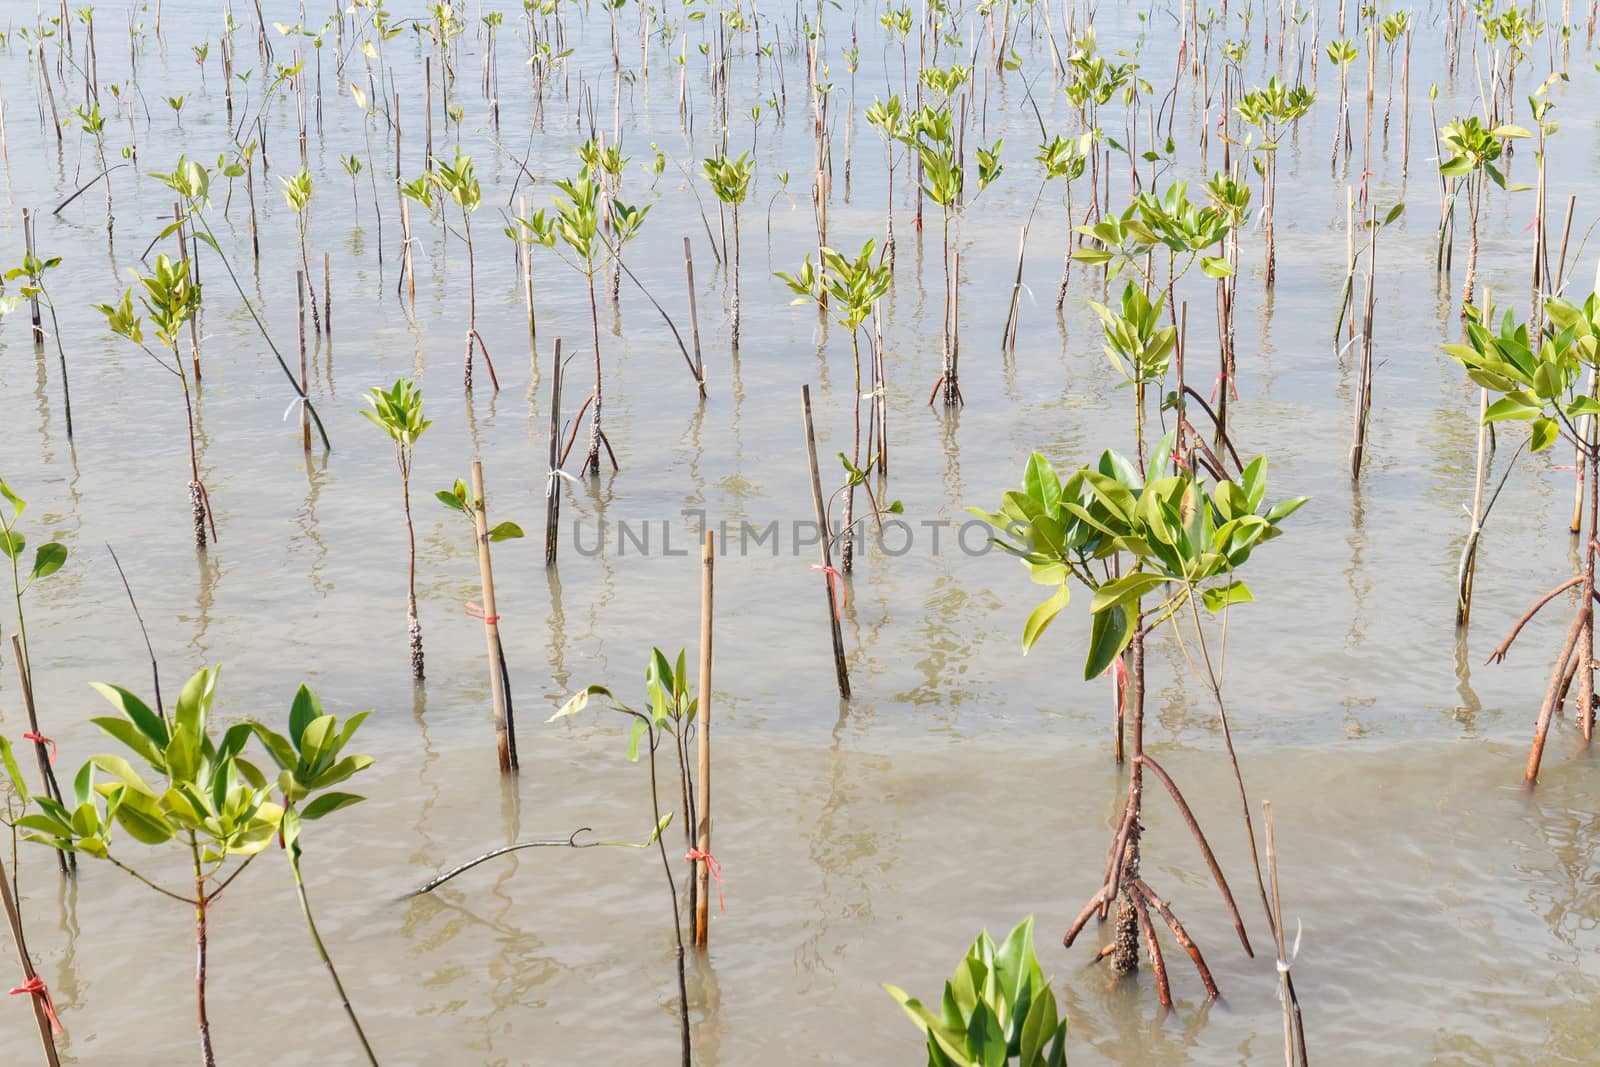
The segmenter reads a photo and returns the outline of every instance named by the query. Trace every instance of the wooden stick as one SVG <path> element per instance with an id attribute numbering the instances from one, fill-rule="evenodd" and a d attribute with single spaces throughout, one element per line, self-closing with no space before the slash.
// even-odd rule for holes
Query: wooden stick
<path id="1" fill-rule="evenodd" d="M 690 237 L 683 236 L 684 258 L 691 322 L 691 331 L 694 353 L 694 370 L 701 398 L 706 396 L 705 381 L 698 323 L 697 306 Z"/>
<path id="2" fill-rule="evenodd" d="M 32 983 L 37 977 L 26 944 L 20 911 L 13 892 L 11 879 L 0 859 L 0 897 L 3 903 L 26 983 Z M 48 994 L 44 991 L 29 996 L 48 1067 L 58 1067 L 59 1061 L 52 1034 L 52 1023 L 46 1008 Z"/>
<path id="3" fill-rule="evenodd" d="M 1283 1008 L 1286 1067 L 1295 1067 L 1294 1050 L 1294 1022 L 1288 982 L 1289 961 L 1286 956 L 1279 886 L 1274 827 L 1270 800 L 1263 801 L 1267 860 L 1271 885 L 1278 966 L 1280 981 L 1280 998 Z"/>
<path id="4" fill-rule="evenodd" d="M 821 486 L 809 388 L 807 384 L 802 386 L 802 409 L 815 514 L 818 527 L 821 564 L 827 598 L 837 682 L 841 699 L 849 700 L 851 694 L 834 583 L 837 572 L 833 567 L 830 534 L 825 501 Z"/>
<path id="5" fill-rule="evenodd" d="M 696 716 L 698 757 L 696 815 L 696 849 L 699 855 L 696 865 L 696 904 L 693 941 L 696 947 L 703 948 L 708 945 L 711 848 L 711 730 L 715 535 L 709 527 L 705 532 L 702 555 L 700 658 L 697 689 L 698 703 Z"/>
<path id="6" fill-rule="evenodd" d="M 490 667 L 496 741 L 500 772 L 505 773 L 519 769 L 502 650 L 499 635 L 494 583 L 489 544 L 489 531 L 481 460 L 474 459 L 471 469 L 471 491 L 481 585 L 482 609 Z"/>
<path id="7" fill-rule="evenodd" d="M 42 324 L 39 297 L 35 294 L 29 297 L 32 329 L 31 338 L 36 345 L 43 343 L 45 337 Z M 31 211 L 24 207 L 22 214 L 25 249 L 27 255 L 31 260 L 34 256 L 33 228 Z M 39 285 L 38 274 L 30 275 L 30 281 L 35 288 Z M 44 72 L 44 77 L 48 85 L 48 73 Z"/>
<path id="8" fill-rule="evenodd" d="M 39 727 L 31 680 L 19 635 L 12 634 L 13 654 L 17 667 L 22 694 L 42 786 L 47 796 L 64 806 L 64 800 L 51 764 L 50 751 Z M 57 851 L 59 869 L 63 875 L 76 870 L 76 858 L 74 853 Z"/>
<path id="9" fill-rule="evenodd" d="M 551 382 L 551 405 L 549 419 L 549 440 L 546 485 L 546 520 L 545 563 L 548 568 L 555 564 L 557 555 L 559 523 L 560 485 L 560 421 L 562 365 L 562 340 L 556 337 L 553 348 Z"/>
<path id="10" fill-rule="evenodd" d="M 331 338 L 331 292 L 330 269 L 330 254 L 325 252 L 323 256 L 323 314 L 322 318 L 324 335 Z"/>
<path id="11" fill-rule="evenodd" d="M 306 326 L 305 286 L 306 278 L 303 270 L 296 270 L 298 341 L 299 368 L 300 378 L 299 385 L 302 393 L 308 393 L 308 368 Z M 310 424 L 307 403 L 303 401 L 300 406 L 304 450 L 309 454 L 311 447 Z"/>

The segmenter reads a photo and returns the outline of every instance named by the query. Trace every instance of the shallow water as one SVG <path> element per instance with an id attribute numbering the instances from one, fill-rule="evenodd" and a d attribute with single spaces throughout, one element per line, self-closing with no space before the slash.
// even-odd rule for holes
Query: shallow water
<path id="1" fill-rule="evenodd" d="M 466 250 L 414 210 L 419 278 L 413 317 L 395 296 L 399 228 L 382 129 L 367 157 L 360 114 L 324 62 L 324 130 L 311 129 L 312 253 L 333 258 L 334 339 L 314 349 L 311 390 L 335 447 L 306 461 L 279 371 L 208 251 L 199 431 L 220 543 L 197 557 L 189 536 L 182 411 L 174 382 L 106 329 L 89 304 L 114 299 L 170 209 L 170 190 L 128 167 L 115 174 L 115 243 L 109 255 L 98 188 L 52 218 L 49 210 L 96 172 L 74 129 L 59 152 L 35 116 L 37 76 L 17 33 L 33 6 L 9 2 L 0 71 L 8 139 L 0 245 L 6 265 L 21 260 L 20 208 L 38 209 L 37 247 L 66 261 L 49 279 L 72 374 L 75 437 L 66 439 L 55 354 L 34 352 L 24 311 L 0 320 L 0 471 L 31 504 L 24 528 L 72 549 L 69 567 L 28 595 L 40 712 L 68 767 L 103 749 L 91 679 L 148 688 L 144 646 L 103 543 L 116 545 L 171 689 L 201 664 L 225 663 L 219 714 L 280 719 L 301 680 L 339 713 L 374 708 L 356 746 L 378 760 L 356 784 L 370 799 L 307 834 L 307 868 L 324 935 L 385 1062 L 663 1062 L 678 1050 L 669 916 L 656 858 L 624 850 L 526 851 L 407 904 L 394 899 L 441 868 L 496 845 L 591 826 L 601 838 L 643 837 L 648 783 L 610 721 L 542 722 L 569 691 L 595 681 L 635 694 L 649 648 L 692 644 L 699 610 L 694 513 L 783 530 L 781 546 L 728 551 L 718 567 L 716 842 L 728 903 L 689 979 L 700 1063 L 915 1062 L 919 1044 L 880 982 L 932 997 L 978 928 L 1000 933 L 1031 912 L 1070 1022 L 1072 1063 L 1259 1063 L 1276 1057 L 1281 1037 L 1274 973 L 1216 723 L 1175 642 L 1153 643 L 1148 745 L 1183 784 L 1231 877 L 1258 953 L 1243 956 L 1192 843 L 1163 795 L 1148 804 L 1145 870 L 1204 948 L 1225 998 L 1208 1006 L 1188 964 L 1169 952 L 1177 1007 L 1161 1013 L 1148 972 L 1121 984 L 1086 964 L 1095 935 L 1063 953 L 1057 937 L 1096 885 L 1123 787 L 1110 757 L 1110 683 L 1080 680 L 1088 612 L 1070 608 L 1026 659 L 1017 636 L 1040 592 L 1014 563 L 951 548 L 965 505 L 993 506 L 1037 447 L 1062 469 L 1131 442 L 1131 399 L 1100 352 L 1096 284 L 1076 269 L 1064 319 L 1051 310 L 1067 221 L 1048 198 L 1030 233 L 1021 335 L 1014 358 L 997 351 L 1020 226 L 1038 190 L 1026 77 L 1051 132 L 1078 130 L 1040 42 L 1022 46 L 1023 72 L 989 78 L 985 142 L 1005 136 L 1007 170 L 961 224 L 964 410 L 948 419 L 924 406 L 939 365 L 940 265 L 936 240 L 919 246 L 903 181 L 896 181 L 896 287 L 886 307 L 893 496 L 916 532 L 908 552 L 868 548 L 851 580 L 844 630 L 856 699 L 836 699 L 820 580 L 786 532 L 811 514 L 798 391 L 812 384 L 823 461 L 849 442 L 849 338 L 790 301 L 768 270 L 794 270 L 815 241 L 806 193 L 812 148 L 802 57 L 783 52 L 788 118 L 761 117 L 743 236 L 743 350 L 731 361 L 722 309 L 728 290 L 676 162 L 650 187 L 651 142 L 690 169 L 712 148 L 704 61 L 688 64 L 694 138 L 679 130 L 677 69 L 658 45 L 648 77 L 621 84 L 627 198 L 653 207 L 627 262 L 685 327 L 681 238 L 693 239 L 711 398 L 700 406 L 669 331 L 633 287 L 600 306 L 608 429 L 622 472 L 563 488 L 563 558 L 547 573 L 540 556 L 551 340 L 582 351 L 590 324 L 582 281 L 545 254 L 535 260 L 540 336 L 530 347 L 501 211 L 575 169 L 579 96 L 590 88 L 604 129 L 615 97 L 604 18 L 573 16 L 572 78 L 547 88 L 538 128 L 511 13 L 501 34 L 501 134 L 493 134 L 479 93 L 476 24 L 462 37 L 456 89 L 485 196 L 476 221 L 479 323 L 505 388 L 461 401 Z M 1452 629 L 1454 575 L 1473 478 L 1475 392 L 1438 347 L 1458 329 L 1431 265 L 1437 208 L 1426 86 L 1440 82 L 1440 121 L 1468 109 L 1476 84 L 1444 78 L 1431 11 L 1417 12 L 1409 182 L 1400 182 L 1398 108 L 1387 153 L 1374 152 L 1372 199 L 1410 208 L 1380 242 L 1376 396 L 1367 468 L 1358 488 L 1347 477 L 1352 367 L 1331 344 L 1343 271 L 1343 182 L 1329 178 L 1335 75 L 1323 60 L 1318 106 L 1282 149 L 1277 292 L 1263 301 L 1260 234 L 1243 239 L 1236 440 L 1273 458 L 1270 495 L 1314 498 L 1250 564 L 1257 603 L 1232 614 L 1227 688 L 1247 786 L 1276 812 L 1285 912 L 1304 933 L 1294 973 L 1319 1062 L 1592 1063 L 1600 1045 L 1577 1005 L 1598 992 L 1593 768 L 1567 723 L 1557 729 L 1536 794 L 1516 788 L 1559 614 L 1530 625 L 1506 666 L 1479 665 L 1526 602 L 1573 567 L 1564 526 L 1572 485 L 1554 452 L 1520 461 L 1481 547 L 1473 629 Z M 44 851 L 25 845 L 21 875 L 31 946 L 67 1026 L 63 1057 L 81 1063 L 170 1063 L 194 1056 L 188 914 L 114 870 L 91 862 L 65 891 Z M 253 1063 L 354 1062 L 355 1050 L 299 920 L 288 873 L 269 855 L 222 898 L 211 951 L 212 1020 L 222 1060 Z M 208 162 L 226 146 L 214 8 L 167 2 L 163 45 L 141 43 L 138 171 L 168 169 L 181 151 Z M 480 626 L 461 611 L 478 593 L 470 537 L 427 497 L 465 472 L 475 452 L 484 459 L 492 520 L 517 519 L 531 536 L 495 550 L 500 609 L 520 719 L 521 779 L 496 778 Z M 882 233 L 882 147 L 861 114 L 900 63 L 864 10 L 849 195 L 842 176 L 848 12 L 828 14 L 838 119 L 830 239 L 844 249 Z M 420 593 L 429 677 L 414 690 L 406 657 L 400 489 L 387 442 L 358 415 L 365 388 L 418 374 L 435 423 L 416 452 Z M 296 157 L 292 100 L 267 113 L 271 177 L 257 180 L 263 260 L 252 274 L 237 182 L 225 244 L 283 351 L 293 356 L 295 227 L 276 186 Z M 1551 213 L 1577 192 L 1576 247 L 1595 148 L 1594 72 L 1578 32 L 1550 160 Z M 1480 283 L 1525 304 L 1531 194 L 1495 195 L 1486 212 Z M 403 172 L 421 172 L 421 56 L 409 31 L 387 46 L 406 117 Z M 1188 278 L 1192 377 L 1205 381 L 1215 345 L 1210 282 Z M 772 68 L 736 63 L 732 145 L 750 141 L 749 106 L 775 92 Z M 1193 135 L 1205 113 L 1187 78 L 1177 96 L 1178 178 L 1203 179 Z M 126 23 L 108 11 L 98 25 L 101 84 L 127 79 Z M 0 1006 L 0 1041 L 18 1063 L 37 1053 L 22 998 Z M 1146 73 L 1164 93 L 1177 40 L 1165 26 L 1142 45 Z M 1102 47 L 1134 47 L 1140 12 L 1099 10 Z M 354 151 L 377 170 L 381 228 L 364 171 L 355 208 L 338 157 Z M 24 721 L 7 656 L 0 705 L 13 739 Z M 651 529 L 650 551 L 617 539 L 621 522 Z M 256 63 L 248 26 L 234 50 L 241 70 Z M 1252 85 L 1267 75 L 1258 42 L 1245 68 Z M 1512 180 L 1531 181 L 1532 150 L 1522 147 Z M 203 83 L 189 46 L 213 42 Z M 182 128 L 159 95 L 184 92 Z"/>

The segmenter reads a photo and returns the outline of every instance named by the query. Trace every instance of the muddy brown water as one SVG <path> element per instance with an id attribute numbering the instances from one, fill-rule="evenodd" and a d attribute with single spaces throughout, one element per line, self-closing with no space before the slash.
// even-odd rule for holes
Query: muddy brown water
<path id="1" fill-rule="evenodd" d="M 476 21 L 462 37 L 455 98 L 485 192 L 476 224 L 479 323 L 505 388 L 462 398 L 466 249 L 415 209 L 418 279 L 414 313 L 394 297 L 400 240 L 387 133 L 374 125 L 372 157 L 325 48 L 323 132 L 311 131 L 312 255 L 332 254 L 335 330 L 313 353 L 312 391 L 335 447 L 306 461 L 281 375 L 208 250 L 197 431 L 221 541 L 201 556 L 190 543 L 182 412 L 175 382 L 107 330 L 89 304 L 115 298 L 171 205 L 170 190 L 141 173 L 226 149 L 214 7 L 166 3 L 163 42 L 140 40 L 139 165 L 115 173 L 115 243 L 108 251 L 100 190 L 49 213 L 94 172 L 92 144 L 70 129 L 60 150 L 36 116 L 36 61 L 18 35 L 33 7 L 11 2 L 0 72 L 8 136 L 0 240 L 6 265 L 21 261 L 20 208 L 35 208 L 72 377 L 75 438 L 66 438 L 56 357 L 31 346 L 25 309 L 0 320 L 0 472 L 30 503 L 23 529 L 67 544 L 73 558 L 26 601 L 42 715 L 68 769 L 105 746 L 92 679 L 148 690 L 143 644 L 103 544 L 115 544 L 148 622 L 169 695 L 199 665 L 224 663 L 219 716 L 281 719 L 302 680 L 340 713 L 373 708 L 356 746 L 377 761 L 355 784 L 369 799 L 306 835 L 308 880 L 326 940 L 385 1063 L 665 1063 L 677 1053 L 670 919 L 657 857 L 626 850 L 531 850 L 478 869 L 425 900 L 395 899 L 442 868 L 499 844 L 592 826 L 599 837 L 640 839 L 650 826 L 645 769 L 626 762 L 620 719 L 543 723 L 567 693 L 592 681 L 638 696 L 648 650 L 696 641 L 698 512 L 733 531 L 718 572 L 716 838 L 727 903 L 688 979 L 699 1063 L 917 1063 L 920 1042 L 880 983 L 932 997 L 978 929 L 1001 933 L 1030 912 L 1068 1019 L 1073 1064 L 1266 1063 L 1282 1050 L 1274 972 L 1216 723 L 1175 642 L 1153 643 L 1148 745 L 1183 785 L 1230 875 L 1259 953 L 1243 956 L 1192 843 L 1163 795 L 1150 796 L 1144 869 L 1201 944 L 1225 996 L 1208 1005 L 1187 962 L 1169 957 L 1177 1006 L 1160 1012 L 1148 972 L 1118 983 L 1086 962 L 1103 930 L 1063 952 L 1058 935 L 1097 884 L 1122 785 L 1110 755 L 1110 682 L 1081 680 L 1088 612 L 1075 604 L 1026 658 L 1018 635 L 1040 589 L 963 527 L 965 505 L 993 506 L 1037 447 L 1062 469 L 1132 443 L 1131 393 L 1116 387 L 1089 301 L 1104 290 L 1076 269 L 1064 318 L 1051 309 L 1067 225 L 1053 189 L 1032 226 L 1016 355 L 998 352 L 1018 234 L 1038 187 L 1026 77 L 1051 132 L 1079 129 L 1038 40 L 1018 73 L 987 75 L 986 143 L 1004 135 L 1007 169 L 960 223 L 964 410 L 948 417 L 924 406 L 939 367 L 940 263 L 936 238 L 917 239 L 904 174 L 896 182 L 897 273 L 885 311 L 892 459 L 888 494 L 904 503 L 909 532 L 863 550 L 844 618 L 855 700 L 836 699 L 820 578 L 791 524 L 811 518 L 798 387 L 812 384 L 824 461 L 849 442 L 850 344 L 770 278 L 812 250 L 803 59 L 783 51 L 789 114 L 765 108 L 755 135 L 756 182 L 743 218 L 743 347 L 731 360 L 723 308 L 728 291 L 683 174 L 713 145 L 704 60 L 688 63 L 692 136 L 679 127 L 677 70 L 658 41 L 648 74 L 620 82 L 627 198 L 653 208 L 627 262 L 686 328 L 680 239 L 694 240 L 710 399 L 700 406 L 669 332 L 631 285 L 600 306 L 608 430 L 623 470 L 563 488 L 563 559 L 542 568 L 549 345 L 559 335 L 576 351 L 566 409 L 582 397 L 589 323 L 581 279 L 543 252 L 535 260 L 540 336 L 530 346 L 502 215 L 517 193 L 545 206 L 553 178 L 572 173 L 580 91 L 609 129 L 615 92 L 603 17 L 574 14 L 571 76 L 547 86 L 538 123 L 512 13 L 501 31 L 501 131 L 493 133 L 479 92 Z M 1397 106 L 1387 150 L 1374 146 L 1373 200 L 1409 209 L 1381 238 L 1375 400 L 1368 465 L 1358 488 L 1347 477 L 1352 365 L 1332 344 L 1344 255 L 1344 175 L 1328 171 L 1337 81 L 1324 60 L 1316 109 L 1282 148 L 1278 291 L 1263 300 L 1261 234 L 1243 238 L 1236 435 L 1244 451 L 1271 455 L 1270 495 L 1314 498 L 1248 566 L 1257 602 L 1232 614 L 1226 685 L 1247 786 L 1276 811 L 1284 898 L 1312 1053 L 1319 1063 L 1590 1063 L 1600 1054 L 1585 1004 L 1600 990 L 1594 766 L 1568 722 L 1559 725 L 1536 793 L 1517 788 L 1560 612 L 1532 624 L 1505 666 L 1480 665 L 1511 619 L 1574 565 L 1564 526 L 1573 486 L 1556 453 L 1521 459 L 1489 523 L 1470 632 L 1452 628 L 1453 581 L 1472 485 L 1475 393 L 1438 347 L 1459 329 L 1431 265 L 1438 208 L 1426 86 L 1439 81 L 1441 120 L 1469 108 L 1476 83 L 1445 78 L 1435 27 L 1418 17 L 1409 179 L 1401 184 Z M 67 1062 L 161 1065 L 194 1059 L 190 915 L 111 868 L 91 862 L 64 888 L 44 850 L 22 845 L 21 883 L 32 948 L 60 1009 Z M 270 854 L 229 889 L 214 917 L 210 1006 L 219 1059 L 233 1063 L 356 1062 L 357 1051 L 302 926 L 287 869 Z M 496 777 L 469 540 L 430 495 L 466 473 L 474 453 L 485 460 L 492 520 L 516 519 L 532 536 L 496 547 L 496 578 L 519 721 L 520 779 Z M 294 223 L 276 186 L 297 165 L 292 100 L 267 109 L 271 174 L 258 182 L 263 259 L 250 269 L 242 181 L 212 189 L 220 236 L 281 348 L 294 353 Z M 882 235 L 884 156 L 862 113 L 899 75 L 899 54 L 863 8 L 849 195 L 843 177 L 846 12 L 828 14 L 838 124 L 830 238 L 843 249 Z M 399 484 L 387 442 L 359 416 L 363 389 L 416 374 L 435 422 L 416 452 L 419 582 L 429 678 L 413 688 L 407 667 Z M 1578 192 L 1574 247 L 1591 220 L 1595 75 L 1578 33 L 1549 160 L 1552 212 Z M 1525 308 L 1531 194 L 1495 194 L 1485 214 L 1481 283 Z M 421 55 L 409 31 L 386 46 L 406 112 L 405 176 L 421 171 Z M 1204 103 L 1186 78 L 1177 97 L 1175 170 L 1198 193 Z M 1193 379 L 1214 375 L 1212 288 L 1186 278 Z M 732 147 L 750 144 L 749 107 L 778 91 L 771 69 L 735 63 Z M 97 17 L 101 86 L 127 82 L 127 29 L 119 9 Z M 24 998 L 0 1004 L 5 1063 L 38 1055 Z M 1158 12 L 1139 59 L 1161 95 L 1177 37 Z M 1100 10 L 1102 47 L 1138 46 L 1140 11 Z M 353 151 L 378 171 L 380 228 L 366 171 L 354 205 L 338 156 Z M 9 655 L 0 679 L 5 732 L 25 730 Z M 248 24 L 234 49 L 241 70 L 256 63 Z M 1533 150 L 1520 147 L 1512 179 L 1531 182 Z M 1596 259 L 1592 244 L 1576 258 L 1580 296 Z M 122 841 L 152 875 L 182 874 Z M 1269 72 L 1257 42 L 1245 69 L 1252 84 Z M 127 142 L 127 113 L 108 124 L 113 153 Z M 203 82 L 189 46 L 212 39 Z M 763 14 L 788 43 L 793 12 Z M 436 114 L 435 153 L 457 139 Z M 161 96 L 185 94 L 181 129 Z M 652 142 L 671 160 L 652 183 Z"/>

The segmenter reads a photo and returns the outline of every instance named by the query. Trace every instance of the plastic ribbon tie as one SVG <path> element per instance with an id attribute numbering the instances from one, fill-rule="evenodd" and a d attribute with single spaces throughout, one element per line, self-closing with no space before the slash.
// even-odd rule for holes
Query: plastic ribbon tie
<path id="1" fill-rule="evenodd" d="M 22 734 L 23 739 L 39 744 L 46 745 L 49 747 L 49 759 L 52 764 L 55 762 L 57 749 L 56 743 L 49 737 L 32 732 Z"/>
<path id="2" fill-rule="evenodd" d="M 1123 658 L 1119 655 L 1114 662 L 1113 667 L 1117 696 L 1117 712 L 1119 720 L 1124 717 L 1127 697 L 1128 683 L 1128 672 Z"/>
<path id="3" fill-rule="evenodd" d="M 304 406 L 307 402 L 307 397 L 296 396 L 288 404 L 280 421 L 287 421 L 290 415 L 297 406 Z"/>
<path id="4" fill-rule="evenodd" d="M 1239 395 L 1233 377 L 1228 375 L 1225 371 L 1219 371 L 1214 382 L 1209 401 L 1211 403 L 1215 403 L 1219 388 L 1225 384 L 1229 394 L 1234 401 L 1238 401 Z"/>
<path id="5" fill-rule="evenodd" d="M 40 977 L 35 975 L 20 986 L 10 989 L 8 994 L 13 996 L 27 994 L 38 998 L 42 1001 L 45 1013 L 50 1022 L 54 1034 L 61 1034 L 63 1030 L 56 1014 L 48 988 Z"/>
<path id="6" fill-rule="evenodd" d="M 557 479 L 562 478 L 577 485 L 577 479 L 563 470 L 558 468 L 547 471 L 546 496 L 548 497 L 553 494 L 557 486 Z"/>
<path id="7" fill-rule="evenodd" d="M 468 602 L 465 606 L 465 613 L 469 616 L 483 621 L 486 626 L 497 625 L 501 617 L 499 614 L 487 615 L 482 607 L 474 602 Z"/>
<path id="8" fill-rule="evenodd" d="M 696 848 L 690 850 L 686 853 L 685 860 L 691 862 L 704 861 L 708 871 L 717 884 L 719 911 L 726 912 L 723 896 L 723 878 L 720 864 L 710 852 Z"/>
<path id="9" fill-rule="evenodd" d="M 842 574 L 832 564 L 813 564 L 810 569 L 823 572 L 827 578 L 830 588 L 837 588 L 837 600 L 835 606 L 837 620 L 842 621 L 842 612 L 847 605 L 847 591 Z"/>

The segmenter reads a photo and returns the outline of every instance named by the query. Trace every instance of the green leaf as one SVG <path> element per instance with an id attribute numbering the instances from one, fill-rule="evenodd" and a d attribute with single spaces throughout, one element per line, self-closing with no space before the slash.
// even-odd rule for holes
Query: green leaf
<path id="1" fill-rule="evenodd" d="M 0 553 L 4 553 L 9 558 L 15 560 L 20 556 L 25 547 L 25 536 L 19 532 L 0 530 Z"/>
<path id="2" fill-rule="evenodd" d="M 8 739 L 0 734 L 0 760 L 13 789 L 18 795 L 21 801 L 25 804 L 30 800 L 30 792 L 23 778 L 12 747 Z"/>
<path id="3" fill-rule="evenodd" d="M 1101 585 L 1095 592 L 1090 608 L 1091 612 L 1097 614 L 1106 610 L 1113 605 L 1118 605 L 1136 600 L 1152 590 L 1164 584 L 1168 579 L 1161 574 L 1149 571 L 1137 570 Z"/>
<path id="4" fill-rule="evenodd" d="M 434 493 L 440 503 L 454 511 L 465 513 L 467 509 L 464 501 L 456 496 L 449 490 L 441 490 Z"/>
<path id="5" fill-rule="evenodd" d="M 1551 446 L 1559 438 L 1559 426 L 1554 418 L 1539 418 L 1532 423 L 1531 449 L 1535 452 L 1541 451 Z"/>
<path id="6" fill-rule="evenodd" d="M 1022 638 L 1024 653 L 1026 654 L 1058 613 L 1068 604 L 1070 597 L 1070 586 L 1063 582 L 1052 595 L 1032 611 L 1025 622 Z"/>
<path id="7" fill-rule="evenodd" d="M 1137 619 L 1136 614 L 1120 604 L 1092 616 L 1090 646 L 1085 666 L 1084 676 L 1086 680 L 1097 678 L 1111 668 L 1116 659 L 1133 639 Z"/>
<path id="8" fill-rule="evenodd" d="M 307 725 L 324 714 L 317 695 L 305 685 L 301 685 L 297 691 L 291 706 L 289 718 L 289 739 L 296 751 L 300 751 L 302 746 L 302 736 Z M 291 765 L 296 761 L 290 760 L 285 765 Z"/>
<path id="9" fill-rule="evenodd" d="M 551 722 L 577 713 L 586 709 L 590 697 L 594 695 L 604 695 L 610 698 L 611 694 L 606 687 L 598 685 L 590 685 L 572 696 L 546 722 Z"/>
<path id="10" fill-rule="evenodd" d="M 312 821 L 345 807 L 361 802 L 365 798 L 358 795 L 339 792 L 329 792 L 315 798 L 306 804 L 300 815 L 306 820 Z"/>
<path id="11" fill-rule="evenodd" d="M 501 542 L 506 540 L 522 538 L 524 534 L 522 529 L 514 522 L 506 521 L 498 524 L 487 533 L 488 539 L 492 542 Z"/>
<path id="12" fill-rule="evenodd" d="M 49 542 L 36 549 L 30 580 L 46 577 L 61 569 L 68 557 L 67 549 L 58 542 Z"/>
<path id="13" fill-rule="evenodd" d="M 1203 591 L 1201 600 L 1208 611 L 1214 613 L 1231 604 L 1253 602 L 1253 596 L 1247 586 L 1242 581 L 1233 581 L 1225 587 L 1210 588 Z"/>

